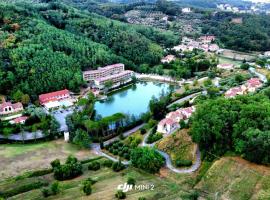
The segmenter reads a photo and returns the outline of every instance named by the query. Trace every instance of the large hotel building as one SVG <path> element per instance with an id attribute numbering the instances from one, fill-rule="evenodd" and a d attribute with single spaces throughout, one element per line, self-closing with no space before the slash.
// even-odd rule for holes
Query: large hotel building
<path id="1" fill-rule="evenodd" d="M 125 70 L 124 65 L 125 64 L 118 63 L 120 64 L 109 65 L 104 67 L 100 67 L 96 70 L 92 70 L 86 71 L 83 72 L 83 79 L 88 82 L 92 82 L 97 86 L 103 86 L 105 82 L 110 81 L 111 81 L 114 83 L 123 82 L 128 80 L 133 76 L 134 72 L 129 70 Z"/>

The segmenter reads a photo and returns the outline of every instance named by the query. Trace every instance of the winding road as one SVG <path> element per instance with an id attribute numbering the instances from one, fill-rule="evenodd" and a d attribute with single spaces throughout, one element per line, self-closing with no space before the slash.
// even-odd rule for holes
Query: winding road
<path id="1" fill-rule="evenodd" d="M 167 153 L 157 149 L 154 149 L 158 152 L 165 158 L 166 166 L 167 168 L 176 173 L 183 174 L 187 174 L 195 172 L 200 167 L 201 163 L 201 154 L 199 149 L 197 145 L 196 154 L 196 159 L 194 164 L 188 168 L 177 168 L 173 166 L 170 156 Z M 146 141 L 149 135 L 151 130 L 145 135 L 145 136 L 142 143 L 141 142 L 141 146 L 147 146 L 152 147 L 154 146 L 156 142 L 151 144 L 147 144 Z"/>
<path id="2" fill-rule="evenodd" d="M 189 174 L 195 172 L 200 167 L 201 163 L 201 154 L 199 149 L 197 145 L 196 155 L 196 159 L 194 164 L 192 164 L 192 166 L 188 168 L 177 168 L 173 166 L 170 156 L 166 153 L 157 149 L 154 149 L 158 152 L 165 158 L 165 163 L 167 168 L 172 171 L 176 173 L 183 174 Z M 101 150 L 100 145 L 99 143 L 93 143 L 91 147 L 92 147 L 93 151 L 98 155 L 103 156 L 115 162 L 119 161 L 116 158 L 105 153 Z M 126 137 L 134 133 L 141 128 L 144 124 L 142 124 L 124 133 L 123 135 Z M 150 133 L 150 131 L 148 131 L 147 134 L 145 134 L 144 138 L 140 146 L 147 146 L 152 147 L 156 144 L 155 143 L 151 144 L 147 144 L 146 141 Z M 103 143 L 106 145 L 107 145 L 119 139 L 119 135 L 118 137 L 113 138 Z M 128 161 L 121 161 L 123 165 L 128 165 L 131 163 Z"/>

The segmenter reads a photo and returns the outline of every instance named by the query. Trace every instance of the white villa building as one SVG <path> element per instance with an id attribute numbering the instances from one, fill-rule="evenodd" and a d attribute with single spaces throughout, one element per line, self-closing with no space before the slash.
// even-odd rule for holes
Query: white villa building
<path id="1" fill-rule="evenodd" d="M 182 108 L 177 110 L 173 112 L 168 113 L 166 116 L 166 118 L 160 121 L 157 128 L 157 132 L 159 132 L 165 134 L 169 134 L 180 128 L 180 124 L 178 123 L 182 120 L 184 120 L 187 122 L 188 120 L 191 116 L 194 111 L 195 113 L 195 108 L 193 105 L 192 107 Z"/>

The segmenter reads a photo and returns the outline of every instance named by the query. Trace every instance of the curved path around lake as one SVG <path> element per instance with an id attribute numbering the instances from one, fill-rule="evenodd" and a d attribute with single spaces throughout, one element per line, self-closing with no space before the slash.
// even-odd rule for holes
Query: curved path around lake
<path id="1" fill-rule="evenodd" d="M 166 166 L 167 168 L 176 173 L 187 174 L 192 173 L 196 171 L 197 171 L 201 164 L 201 154 L 198 146 L 197 145 L 196 154 L 196 159 L 194 164 L 188 168 L 184 168 L 180 169 L 173 166 L 170 156 L 167 153 L 157 149 L 155 150 L 158 152 L 165 158 Z M 157 142 L 151 144 L 147 144 L 146 141 L 150 133 L 150 131 L 148 131 L 148 132 L 145 136 L 141 145 L 142 146 L 146 146 L 153 147 Z"/>
<path id="2" fill-rule="evenodd" d="M 189 174 L 195 172 L 200 167 L 201 163 L 201 155 L 198 145 L 197 147 L 196 154 L 196 158 L 195 162 L 191 167 L 187 168 L 180 169 L 173 166 L 170 156 L 166 153 L 160 150 L 156 149 L 156 151 L 160 153 L 165 159 L 165 163 L 167 168 L 172 171 L 176 173 L 183 174 Z M 115 162 L 119 161 L 116 158 L 105 153 L 101 150 L 100 145 L 99 143 L 93 143 L 92 146 L 92 148 L 97 155 L 100 155 L 105 157 Z M 141 128 L 144 124 L 142 124 L 124 133 L 123 135 L 127 137 L 128 136 L 134 133 Z M 152 147 L 156 144 L 155 143 L 151 144 L 147 144 L 146 141 L 150 133 L 150 131 L 148 131 L 147 134 L 145 134 L 144 138 L 140 146 L 147 146 Z M 107 145 L 119 139 L 119 135 L 118 137 L 113 138 L 103 143 Z M 126 165 L 126 166 L 130 164 L 130 162 L 128 161 L 121 161 L 122 164 Z"/>

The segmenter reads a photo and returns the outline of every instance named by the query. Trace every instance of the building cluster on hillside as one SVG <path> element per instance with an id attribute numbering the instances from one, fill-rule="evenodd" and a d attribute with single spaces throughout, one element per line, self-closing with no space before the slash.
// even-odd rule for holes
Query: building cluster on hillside
<path id="1" fill-rule="evenodd" d="M 238 95 L 243 95 L 249 93 L 255 92 L 258 88 L 262 87 L 263 85 L 259 78 L 252 78 L 245 82 L 247 83 L 236 87 L 231 88 L 227 91 L 225 93 L 225 98 L 233 98 L 237 96 Z"/>
<path id="2" fill-rule="evenodd" d="M 10 120 L 9 122 L 12 124 L 23 124 L 26 120 L 29 117 L 25 116 L 22 116 L 22 113 L 24 110 L 22 103 L 18 102 L 17 103 L 7 102 L 6 102 L 4 98 L 3 101 L 5 101 L 1 104 L 0 105 L 0 114 L 1 120 Z"/>
<path id="3" fill-rule="evenodd" d="M 190 7 L 184 7 L 186 8 L 182 8 L 181 12 L 182 10 L 182 13 L 188 14 L 186 13 L 191 13 L 192 11 Z"/>
<path id="4" fill-rule="evenodd" d="M 180 123 L 178 123 L 182 120 L 186 121 L 190 118 L 192 114 L 195 110 L 195 108 L 193 105 L 192 107 L 182 108 L 177 110 L 173 112 L 168 113 L 166 116 L 166 118 L 160 121 L 157 128 L 157 132 L 159 132 L 165 134 L 169 134 L 180 128 Z"/>
<path id="5" fill-rule="evenodd" d="M 232 12 L 236 13 L 240 12 L 240 9 L 237 7 L 233 6 L 229 4 L 220 4 L 216 6 L 218 7 L 217 8 L 222 11 Z"/>
<path id="6" fill-rule="evenodd" d="M 47 110 L 55 108 L 64 107 L 69 107 L 73 105 L 75 100 L 71 97 L 70 92 L 69 90 L 65 89 L 63 90 L 57 91 L 49 93 L 39 95 L 39 103 L 47 109 Z"/>
<path id="7" fill-rule="evenodd" d="M 196 40 L 187 37 L 183 37 L 183 38 L 180 45 L 173 47 L 173 51 L 174 50 L 178 52 L 191 51 L 195 49 L 199 49 L 204 51 L 205 52 L 218 52 L 220 49 L 218 45 L 213 42 L 216 40 L 216 37 L 212 35 L 206 35 L 200 37 Z"/>
<path id="8" fill-rule="evenodd" d="M 166 63 L 171 63 L 171 62 L 176 60 L 176 57 L 173 55 L 169 55 L 165 56 L 165 57 L 161 59 L 161 63 L 165 64 Z"/>
<path id="9" fill-rule="evenodd" d="M 118 85 L 129 82 L 132 80 L 132 76 L 134 76 L 134 72 L 130 70 L 125 70 L 125 68 L 124 64 L 118 63 L 120 64 L 109 65 L 104 67 L 100 67 L 96 70 L 92 70 L 86 71 L 83 72 L 83 79 L 88 82 L 91 83 L 91 87 L 94 88 L 103 89 L 105 86 L 106 82 L 107 82 L 111 81 L 113 85 Z"/>
<path id="10" fill-rule="evenodd" d="M 251 5 L 243 6 L 235 6 L 228 4 L 219 4 L 217 5 L 217 9 L 218 9 L 225 12 L 242 13 L 257 14 L 261 13 L 270 14 L 269 6 L 266 6 L 266 3 L 268 2 L 263 2 L 259 3 L 255 2 L 257 3 L 252 3 Z"/>

